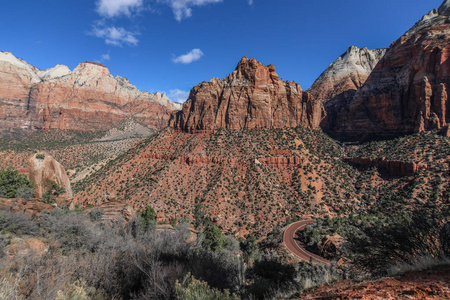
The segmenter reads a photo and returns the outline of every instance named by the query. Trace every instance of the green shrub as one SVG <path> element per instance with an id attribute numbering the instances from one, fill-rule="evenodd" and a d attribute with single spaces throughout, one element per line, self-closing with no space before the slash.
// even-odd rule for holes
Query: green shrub
<path id="1" fill-rule="evenodd" d="M 36 154 L 35 158 L 36 156 L 36 160 L 37 159 L 43 160 L 45 157 L 45 155 L 40 153 Z"/>
<path id="2" fill-rule="evenodd" d="M 6 169 L 0 169 L 0 197 L 9 198 L 16 198 L 20 196 L 29 198 L 33 196 L 32 190 L 35 189 L 33 185 L 28 179 L 25 175 L 17 173 L 19 172 L 10 166 Z"/>
<path id="3" fill-rule="evenodd" d="M 205 228 L 203 233 L 205 238 L 203 244 L 206 247 L 214 251 L 220 250 L 224 248 L 226 242 L 224 237 L 222 233 L 219 228 L 215 225 L 211 223 L 208 223 Z"/>
<path id="4" fill-rule="evenodd" d="M 44 193 L 42 197 L 42 201 L 47 204 L 57 203 L 56 202 L 56 198 L 60 195 L 64 194 L 66 192 L 65 191 L 64 187 L 60 186 L 55 182 L 54 181 L 50 181 L 47 185 L 48 186 L 48 190 Z"/>
<path id="5" fill-rule="evenodd" d="M 156 221 L 156 213 L 154 209 L 150 206 L 147 206 L 140 214 L 142 224 L 144 227 L 148 227 L 148 226 Z"/>
<path id="6" fill-rule="evenodd" d="M 223 292 L 217 289 L 210 287 L 206 282 L 195 279 L 191 274 L 187 274 L 181 283 L 177 281 L 175 285 L 175 289 L 176 299 L 181 300 L 237 300 L 240 298 L 234 294 L 231 294 L 227 289 Z"/>

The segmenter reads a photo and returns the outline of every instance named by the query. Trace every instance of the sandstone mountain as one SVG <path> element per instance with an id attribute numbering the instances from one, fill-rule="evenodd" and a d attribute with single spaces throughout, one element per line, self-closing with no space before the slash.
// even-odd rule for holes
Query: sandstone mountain
<path id="1" fill-rule="evenodd" d="M 170 101 L 165 94 L 141 92 L 126 79 L 119 76 L 113 77 L 105 66 L 100 64 L 87 62 L 81 63 L 72 71 L 67 67 L 62 65 L 43 71 L 32 66 L 8 52 L 0 52 L 0 126 L 1 130 L 26 129 L 63 129 L 88 131 L 105 130 L 128 118 L 132 118 L 152 129 L 164 127 L 170 115 L 170 111 L 178 109 L 180 105 Z"/>
<path id="2" fill-rule="evenodd" d="M 327 111 L 333 111 L 330 115 L 326 129 L 334 136 L 343 139 L 361 140 L 367 137 L 389 137 L 440 128 L 446 125 L 449 119 L 448 102 L 448 91 L 450 84 L 450 1 L 446 0 L 439 9 L 434 10 L 420 21 L 404 35 L 390 46 L 365 83 L 348 103 L 336 103 Z"/>
<path id="3" fill-rule="evenodd" d="M 313 84 L 308 91 L 311 95 L 325 103 L 337 99 L 348 99 L 352 97 L 358 88 L 363 85 L 380 59 L 384 56 L 386 49 L 377 49 L 359 48 L 355 46 L 352 46 L 327 68 Z"/>
<path id="4" fill-rule="evenodd" d="M 275 128 L 300 126 L 317 129 L 324 116 L 324 110 L 321 102 L 316 100 L 308 93 L 302 90 L 298 83 L 281 81 L 273 65 L 265 66 L 256 60 L 245 57 L 238 64 L 236 70 L 223 79 L 212 78 L 209 82 L 204 82 L 191 89 L 189 98 L 183 105 L 183 109 L 175 115 L 171 121 L 171 125 L 176 129 L 188 132 L 203 131 L 209 131 L 219 128 L 236 129 L 249 128 Z"/>
<path id="5" fill-rule="evenodd" d="M 32 181 L 35 187 L 35 197 L 42 198 L 43 194 L 51 187 L 51 183 L 54 182 L 60 186 L 63 187 L 67 196 L 72 197 L 73 194 L 70 182 L 65 169 L 62 165 L 51 156 L 47 153 L 38 153 L 31 156 L 28 162 L 30 180 Z"/>

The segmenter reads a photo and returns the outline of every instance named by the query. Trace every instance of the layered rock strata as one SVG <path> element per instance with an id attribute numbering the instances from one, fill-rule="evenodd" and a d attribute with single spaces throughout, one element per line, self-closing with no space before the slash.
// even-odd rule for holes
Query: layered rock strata
<path id="1" fill-rule="evenodd" d="M 233 72 L 223 79 L 212 78 L 209 82 L 204 82 L 191 89 L 189 98 L 183 105 L 183 109 L 174 115 L 170 124 L 176 129 L 187 132 L 204 131 L 211 131 L 218 128 L 237 129 L 294 127 L 301 126 L 314 129 L 318 128 L 325 114 L 322 103 L 314 99 L 295 82 L 286 82 L 280 79 L 273 65 L 266 66 L 255 60 L 244 57 Z"/>
<path id="2" fill-rule="evenodd" d="M 448 90 L 450 86 L 450 0 L 446 0 L 439 9 L 433 11 L 425 17 L 403 36 L 389 47 L 385 55 L 377 65 L 365 83 L 350 101 L 344 105 L 336 106 L 335 116 L 328 125 L 327 129 L 333 136 L 345 140 L 360 140 L 370 137 L 389 137 L 435 129 L 445 126 L 449 122 L 448 95 Z"/>
<path id="3" fill-rule="evenodd" d="M 87 62 L 81 63 L 71 72 L 68 67 L 60 65 L 45 71 L 40 70 L 17 58 L 10 53 L 0 51 L 0 128 L 4 130 L 21 129 L 54 129 L 91 131 L 108 129 L 128 118 L 132 118 L 141 123 L 151 128 L 158 128 L 165 127 L 170 116 L 170 111 L 180 108 L 178 104 L 171 102 L 165 94 L 141 92 L 125 78 L 118 76 L 114 78 L 106 67 L 100 64 Z"/>

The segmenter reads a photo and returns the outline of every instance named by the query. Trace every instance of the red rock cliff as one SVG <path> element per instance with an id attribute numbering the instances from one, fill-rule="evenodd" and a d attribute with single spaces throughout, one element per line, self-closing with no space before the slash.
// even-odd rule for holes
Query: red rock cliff
<path id="1" fill-rule="evenodd" d="M 10 53 L 0 51 L 0 127 L 4 130 L 19 129 L 54 129 L 91 131 L 108 129 L 128 118 L 132 118 L 151 128 L 159 128 L 167 126 L 171 111 L 178 107 L 163 94 L 144 92 L 140 91 L 125 78 L 119 76 L 113 77 L 107 68 L 101 64 L 85 62 L 80 64 L 71 72 L 66 66 L 59 65 L 54 68 L 44 71 L 40 70 L 17 58 Z"/>
<path id="2" fill-rule="evenodd" d="M 449 0 L 446 0 L 438 10 L 434 10 L 427 15 L 403 36 L 389 47 L 384 57 L 377 65 L 363 86 L 356 93 L 349 103 L 336 109 L 336 114 L 333 118 L 333 123 L 328 125 L 328 129 L 334 136 L 346 139 L 361 139 L 368 135 L 386 137 L 394 136 L 444 127 L 450 121 L 450 114 L 448 106 L 448 91 L 450 87 L 450 17 Z"/>
<path id="3" fill-rule="evenodd" d="M 213 130 L 219 128 L 235 129 L 250 128 L 259 128 L 263 127 L 274 128 L 302 126 L 315 129 L 319 127 L 320 123 L 324 116 L 324 110 L 321 102 L 311 98 L 310 93 L 304 92 L 298 83 L 281 81 L 273 65 L 266 66 L 255 60 L 244 57 L 239 63 L 235 71 L 223 79 L 212 78 L 209 82 L 204 82 L 194 87 L 190 92 L 189 100 L 184 103 L 182 110 L 172 117 L 171 125 L 176 129 L 188 132 Z"/>

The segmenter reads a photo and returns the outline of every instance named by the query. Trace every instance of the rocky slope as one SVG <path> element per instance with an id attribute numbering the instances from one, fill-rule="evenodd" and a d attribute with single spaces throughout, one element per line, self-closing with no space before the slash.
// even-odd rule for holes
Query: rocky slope
<path id="1" fill-rule="evenodd" d="M 223 79 L 212 78 L 209 82 L 204 82 L 194 87 L 190 92 L 189 100 L 184 103 L 182 111 L 178 112 L 171 121 L 171 125 L 176 129 L 188 132 L 203 131 L 211 131 L 218 128 L 236 129 L 249 128 L 275 128 L 300 126 L 317 129 L 324 116 L 324 111 L 321 102 L 314 99 L 307 92 L 303 91 L 298 83 L 281 81 L 273 65 L 266 66 L 255 60 L 244 57 L 237 65 L 236 70 Z"/>
<path id="2" fill-rule="evenodd" d="M 59 65 L 44 71 L 38 69 L 19 59 L 7 52 L 0 52 L 0 127 L 3 131 L 22 129 L 53 129 L 94 131 L 109 129 L 112 125 L 117 124 L 130 117 L 152 129 L 164 127 L 170 115 L 170 111 L 178 109 L 179 105 L 170 101 L 165 94 L 141 92 L 126 79 L 119 76 L 114 78 L 106 67 L 100 64 L 87 62 L 81 63 L 71 72 L 66 66 Z"/>
<path id="3" fill-rule="evenodd" d="M 326 69 L 314 83 L 308 91 L 311 95 L 325 103 L 333 100 L 336 98 L 342 99 L 351 98 L 357 89 L 363 85 L 380 59 L 384 56 L 386 49 L 377 49 L 359 48 L 355 46 L 352 46 Z"/>
<path id="4" fill-rule="evenodd" d="M 403 36 L 390 46 L 365 83 L 348 103 L 334 105 L 334 115 L 330 117 L 327 129 L 334 136 L 344 139 L 362 139 L 369 136 L 388 137 L 440 128 L 446 125 L 449 119 L 448 104 L 448 91 L 450 83 L 450 7 L 449 0 L 445 0 L 439 9 L 433 11 L 427 15 Z"/>
<path id="5" fill-rule="evenodd" d="M 332 300 L 336 299 L 391 299 L 395 300 L 400 299 L 448 299 L 450 296 L 450 266 L 446 265 L 423 271 L 410 271 L 394 277 L 382 279 L 370 282 L 356 283 L 345 280 L 339 281 L 333 284 L 316 288 L 309 292 L 301 294 L 293 299 L 328 299 Z"/>

